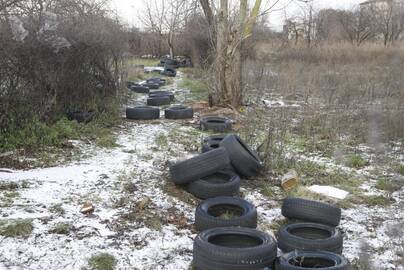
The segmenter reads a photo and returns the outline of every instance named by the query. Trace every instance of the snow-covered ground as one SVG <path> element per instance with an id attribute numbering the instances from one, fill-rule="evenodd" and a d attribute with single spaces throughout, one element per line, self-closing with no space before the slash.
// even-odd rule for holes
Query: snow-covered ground
<path id="1" fill-rule="evenodd" d="M 170 161 L 187 157 L 193 152 L 189 149 L 196 150 L 203 133 L 191 125 L 189 121 L 173 121 L 163 119 L 149 122 L 127 121 L 117 132 L 118 147 L 109 150 L 78 142 L 74 143 L 89 157 L 56 167 L 8 172 L 0 172 L 0 181 L 20 183 L 24 181 L 24 188 L 18 188 L 19 194 L 10 205 L 0 208 L 1 220 L 32 219 L 34 230 L 27 238 L 11 238 L 0 236 L 0 269 L 79 269 L 86 266 L 90 257 L 101 252 L 107 252 L 117 259 L 117 269 L 170 269 L 174 270 L 189 269 L 192 261 L 192 246 L 195 233 L 192 226 L 196 200 L 190 202 L 166 190 L 181 189 L 169 184 L 167 169 Z M 344 255 L 351 260 L 360 256 L 362 240 L 367 240 L 371 249 L 371 261 L 377 263 L 376 269 L 404 269 L 393 262 L 397 260 L 396 251 L 402 248 L 403 238 L 389 235 L 389 228 L 403 222 L 403 189 L 392 194 L 395 202 L 389 206 L 368 208 L 362 205 L 343 211 L 341 228 L 344 232 Z M 252 188 L 242 188 L 245 198 L 257 205 L 259 216 L 259 228 L 267 230 L 268 224 L 281 218 L 280 202 L 267 197 Z M 66 223 L 71 226 L 67 234 L 56 234 L 51 231 L 59 223 Z M 81 214 L 80 209 L 85 202 L 90 202 L 96 207 L 92 215 Z M 178 96 L 182 101 L 186 92 L 177 90 Z M 178 88 L 179 75 L 170 87 Z M 144 96 L 130 102 L 134 104 L 144 101 Z M 187 144 L 185 135 L 196 137 Z M 55 211 L 55 206 L 63 208 L 63 211 Z"/>

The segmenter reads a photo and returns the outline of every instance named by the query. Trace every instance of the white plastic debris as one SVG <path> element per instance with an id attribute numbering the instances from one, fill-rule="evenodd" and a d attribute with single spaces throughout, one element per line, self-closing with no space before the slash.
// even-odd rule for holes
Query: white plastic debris
<path id="1" fill-rule="evenodd" d="M 264 105 L 268 107 L 284 107 L 285 105 L 285 103 L 283 101 L 279 100 L 262 100 Z"/>
<path id="2" fill-rule="evenodd" d="M 349 193 L 349 192 L 330 186 L 323 186 L 317 185 L 313 185 L 308 188 L 308 189 L 312 191 L 326 196 L 335 198 L 340 199 L 345 199 Z"/>

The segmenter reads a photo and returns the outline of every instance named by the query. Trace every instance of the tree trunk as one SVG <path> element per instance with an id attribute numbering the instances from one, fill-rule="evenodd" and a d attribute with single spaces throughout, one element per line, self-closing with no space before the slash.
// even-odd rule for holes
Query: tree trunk
<path id="1" fill-rule="evenodd" d="M 168 42 L 170 57 L 172 59 L 174 59 L 174 53 L 173 38 L 173 33 L 171 30 L 168 35 Z"/>
<path id="2" fill-rule="evenodd" d="M 220 8 L 218 16 L 217 39 L 217 56 L 215 65 L 216 69 L 216 80 L 217 94 L 216 98 L 218 103 L 222 103 L 226 101 L 227 97 L 226 74 L 227 55 L 228 35 L 228 0 L 220 0 Z"/>
<path id="3" fill-rule="evenodd" d="M 229 23 L 229 0 L 220 0 L 220 7 L 217 15 L 216 48 L 216 58 L 214 66 L 215 88 L 215 97 L 214 104 L 230 105 L 236 107 L 242 104 L 242 94 L 243 90 L 242 73 L 242 66 L 243 62 L 242 55 L 242 49 L 244 40 L 251 35 L 253 26 L 258 16 L 261 0 L 256 0 L 253 9 L 249 18 L 247 18 L 248 0 L 240 0 L 240 13 L 237 27 L 231 30 Z M 211 9 L 208 1 L 204 0 L 200 0 L 207 18 L 208 23 L 212 24 Z"/>

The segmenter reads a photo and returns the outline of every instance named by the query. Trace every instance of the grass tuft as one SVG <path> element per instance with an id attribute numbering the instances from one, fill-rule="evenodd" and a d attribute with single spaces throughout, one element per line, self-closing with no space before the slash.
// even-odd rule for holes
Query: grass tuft
<path id="1" fill-rule="evenodd" d="M 89 265 L 90 269 L 95 270 L 114 270 L 116 267 L 117 262 L 114 256 L 108 253 L 99 253 L 99 254 L 92 256 L 89 260 Z"/>
<path id="2" fill-rule="evenodd" d="M 358 155 L 351 155 L 347 157 L 346 162 L 345 162 L 348 167 L 359 169 L 364 167 L 370 164 L 369 163 L 369 162 L 360 156 Z"/>
<path id="3" fill-rule="evenodd" d="M 7 237 L 26 237 L 30 235 L 33 229 L 32 220 L 28 219 L 22 219 L 20 220 L 16 220 L 4 223 L 0 222 L 0 235 Z"/>
<path id="4" fill-rule="evenodd" d="M 50 230 L 51 233 L 58 234 L 68 235 L 72 228 L 70 224 L 66 223 L 58 223 Z"/>

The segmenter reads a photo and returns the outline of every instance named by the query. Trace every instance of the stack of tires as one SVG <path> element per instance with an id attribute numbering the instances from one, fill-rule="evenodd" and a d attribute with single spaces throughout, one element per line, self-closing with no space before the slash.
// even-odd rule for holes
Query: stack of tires
<path id="1" fill-rule="evenodd" d="M 193 261 L 195 268 L 200 270 L 237 269 L 272 269 L 277 257 L 277 244 L 274 238 L 265 232 L 256 230 L 257 224 L 257 211 L 254 205 L 243 199 L 237 197 L 240 187 L 240 177 L 247 178 L 258 175 L 262 168 L 262 163 L 256 153 L 238 136 L 234 134 L 209 136 L 202 140 L 202 153 L 190 159 L 176 163 L 170 167 L 171 180 L 176 184 L 184 186 L 188 191 L 197 197 L 205 200 L 200 203 L 195 212 L 195 227 L 200 232 L 194 241 L 193 256 Z M 212 117 L 201 119 L 201 128 L 218 131 L 227 131 L 231 129 L 231 121 L 225 118 Z"/>
<path id="2" fill-rule="evenodd" d="M 282 215 L 289 219 L 303 221 L 286 225 L 281 227 L 277 234 L 278 247 L 285 254 L 280 257 L 276 268 L 281 270 L 298 269 L 312 269 L 317 268 L 333 270 L 342 270 L 349 269 L 349 265 L 346 259 L 341 256 L 343 248 L 343 238 L 341 233 L 337 227 L 341 218 L 341 209 L 330 204 L 298 198 L 287 198 L 283 201 L 282 210 Z"/>
<path id="3" fill-rule="evenodd" d="M 292 270 L 314 269 L 333 270 L 350 270 L 349 262 L 342 256 L 342 235 L 334 226 L 339 223 L 340 209 L 330 205 L 319 202 L 295 198 L 285 199 L 281 212 L 286 216 L 294 219 L 299 218 L 312 223 L 294 223 L 280 227 L 276 240 L 267 234 L 256 230 L 257 224 L 257 210 L 251 203 L 239 198 L 229 197 L 217 197 L 205 200 L 197 208 L 195 212 L 195 225 L 197 230 L 201 231 L 194 240 L 193 259 L 194 266 L 199 270 L 227 269 L 256 270 L 261 269 Z M 281 256 L 277 257 L 277 248 L 282 251 Z"/>

